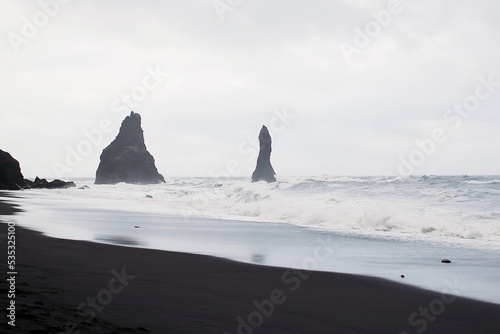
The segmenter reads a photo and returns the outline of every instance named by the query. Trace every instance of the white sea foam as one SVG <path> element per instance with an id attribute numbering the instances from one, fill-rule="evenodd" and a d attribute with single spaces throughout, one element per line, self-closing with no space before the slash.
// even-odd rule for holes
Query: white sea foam
<path id="1" fill-rule="evenodd" d="M 127 211 L 160 213 L 180 215 L 188 222 L 190 217 L 196 216 L 255 221 L 287 223 L 345 233 L 369 235 L 379 237 L 416 238 L 457 243 L 485 242 L 496 248 L 500 247 L 500 184 L 495 183 L 498 178 L 484 177 L 469 178 L 465 177 L 338 177 L 327 176 L 323 177 L 299 177 L 281 178 L 280 182 L 272 184 L 262 183 L 251 183 L 245 179 L 188 178 L 168 179 L 166 184 L 152 185 L 93 185 L 91 180 L 79 180 L 78 185 L 89 184 L 89 190 L 73 189 L 56 191 L 67 199 L 66 205 L 117 209 Z"/>
<path id="2" fill-rule="evenodd" d="M 477 180 L 465 181 L 466 184 L 479 184 L 477 185 L 486 184 L 500 184 L 500 179 L 494 179 L 496 180 L 491 180 L 481 181 Z"/>

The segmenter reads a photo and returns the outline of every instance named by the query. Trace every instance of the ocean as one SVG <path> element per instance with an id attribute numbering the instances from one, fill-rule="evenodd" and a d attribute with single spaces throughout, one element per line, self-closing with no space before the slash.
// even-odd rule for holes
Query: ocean
<path id="1" fill-rule="evenodd" d="M 41 231 L 54 237 L 210 255 L 248 263 L 305 269 L 354 273 L 385 278 L 440 291 L 452 284 L 460 285 L 459 294 L 500 304 L 500 184 L 500 176 L 463 176 L 361 177 L 280 177 L 276 184 L 254 183 L 242 178 L 169 178 L 165 184 L 151 185 L 94 185 L 91 178 L 76 178 L 77 188 L 60 190 L 28 190 L 15 193 L 21 198 L 11 200 L 19 202 L 27 211 L 13 218 L 19 225 Z M 441 259 L 450 259 L 452 264 L 442 264 Z M 318 259 L 319 250 L 324 255 Z"/>

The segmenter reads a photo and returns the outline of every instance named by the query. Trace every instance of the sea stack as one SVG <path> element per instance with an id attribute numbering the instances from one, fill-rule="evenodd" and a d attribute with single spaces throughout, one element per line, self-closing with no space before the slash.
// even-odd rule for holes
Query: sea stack
<path id="1" fill-rule="evenodd" d="M 258 157 L 256 169 L 252 176 L 252 182 L 266 181 L 267 183 L 276 182 L 275 174 L 276 174 L 271 164 L 270 159 L 271 154 L 272 150 L 272 140 L 269 132 L 266 126 L 263 126 L 261 130 L 259 135 L 260 147 L 260 152 Z"/>
<path id="2" fill-rule="evenodd" d="M 153 156 L 147 151 L 141 125 L 141 115 L 132 111 L 130 115 L 126 117 L 122 123 L 119 133 L 113 142 L 107 147 L 103 151 L 100 158 L 100 163 L 97 170 L 95 184 L 116 184 L 122 182 L 136 184 L 155 184 L 165 182 L 163 176 L 158 173 Z"/>

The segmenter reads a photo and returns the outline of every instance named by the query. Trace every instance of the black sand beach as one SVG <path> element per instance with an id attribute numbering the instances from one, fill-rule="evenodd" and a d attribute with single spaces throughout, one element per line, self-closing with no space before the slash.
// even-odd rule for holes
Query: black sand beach
<path id="1" fill-rule="evenodd" d="M 423 290 L 385 280 L 354 275 L 316 272 L 304 272 L 245 264 L 204 256 L 123 247 L 50 238 L 16 226 L 16 262 L 18 275 L 16 281 L 16 328 L 2 324 L 7 333 L 261 333 L 454 333 L 497 333 L 500 326 L 500 305 L 485 303 Z M 6 256 L 0 261 L 3 319 L 4 324 L 7 305 Z M 6 255 L 6 223 L 0 226 L 2 252 Z M 1 214 L 13 213 L 7 204 L 0 204 Z"/>

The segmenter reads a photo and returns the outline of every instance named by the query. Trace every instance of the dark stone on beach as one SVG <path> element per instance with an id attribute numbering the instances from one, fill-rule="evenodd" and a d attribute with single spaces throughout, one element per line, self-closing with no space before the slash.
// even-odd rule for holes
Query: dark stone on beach
<path id="1" fill-rule="evenodd" d="M 252 176 L 252 182 L 266 181 L 267 183 L 276 182 L 275 172 L 271 164 L 270 159 L 271 154 L 272 150 L 272 139 L 268 130 L 266 126 L 263 126 L 261 130 L 259 135 L 260 147 L 260 152 L 258 157 L 256 169 Z"/>
<path id="2" fill-rule="evenodd" d="M 152 199 L 153 197 L 154 196 L 148 195 L 146 195 L 146 198 Z"/>
<path id="3" fill-rule="evenodd" d="M 136 184 L 151 184 L 164 183 L 165 181 L 162 175 L 158 173 L 153 156 L 147 150 L 141 125 L 141 116 L 137 113 L 131 112 L 130 116 L 127 116 L 122 123 L 119 133 L 113 142 L 107 147 L 103 151 L 100 158 L 100 163 L 97 170 L 95 184 L 116 184 L 122 182 Z"/>
<path id="4" fill-rule="evenodd" d="M 452 263 L 452 261 L 448 259 L 443 259 L 441 262 L 441 263 L 448 264 Z"/>
<path id="5" fill-rule="evenodd" d="M 15 159 L 7 152 L 0 150 L 0 190 L 18 190 L 22 188 L 24 183 L 24 178 L 22 174 L 19 162 Z"/>

